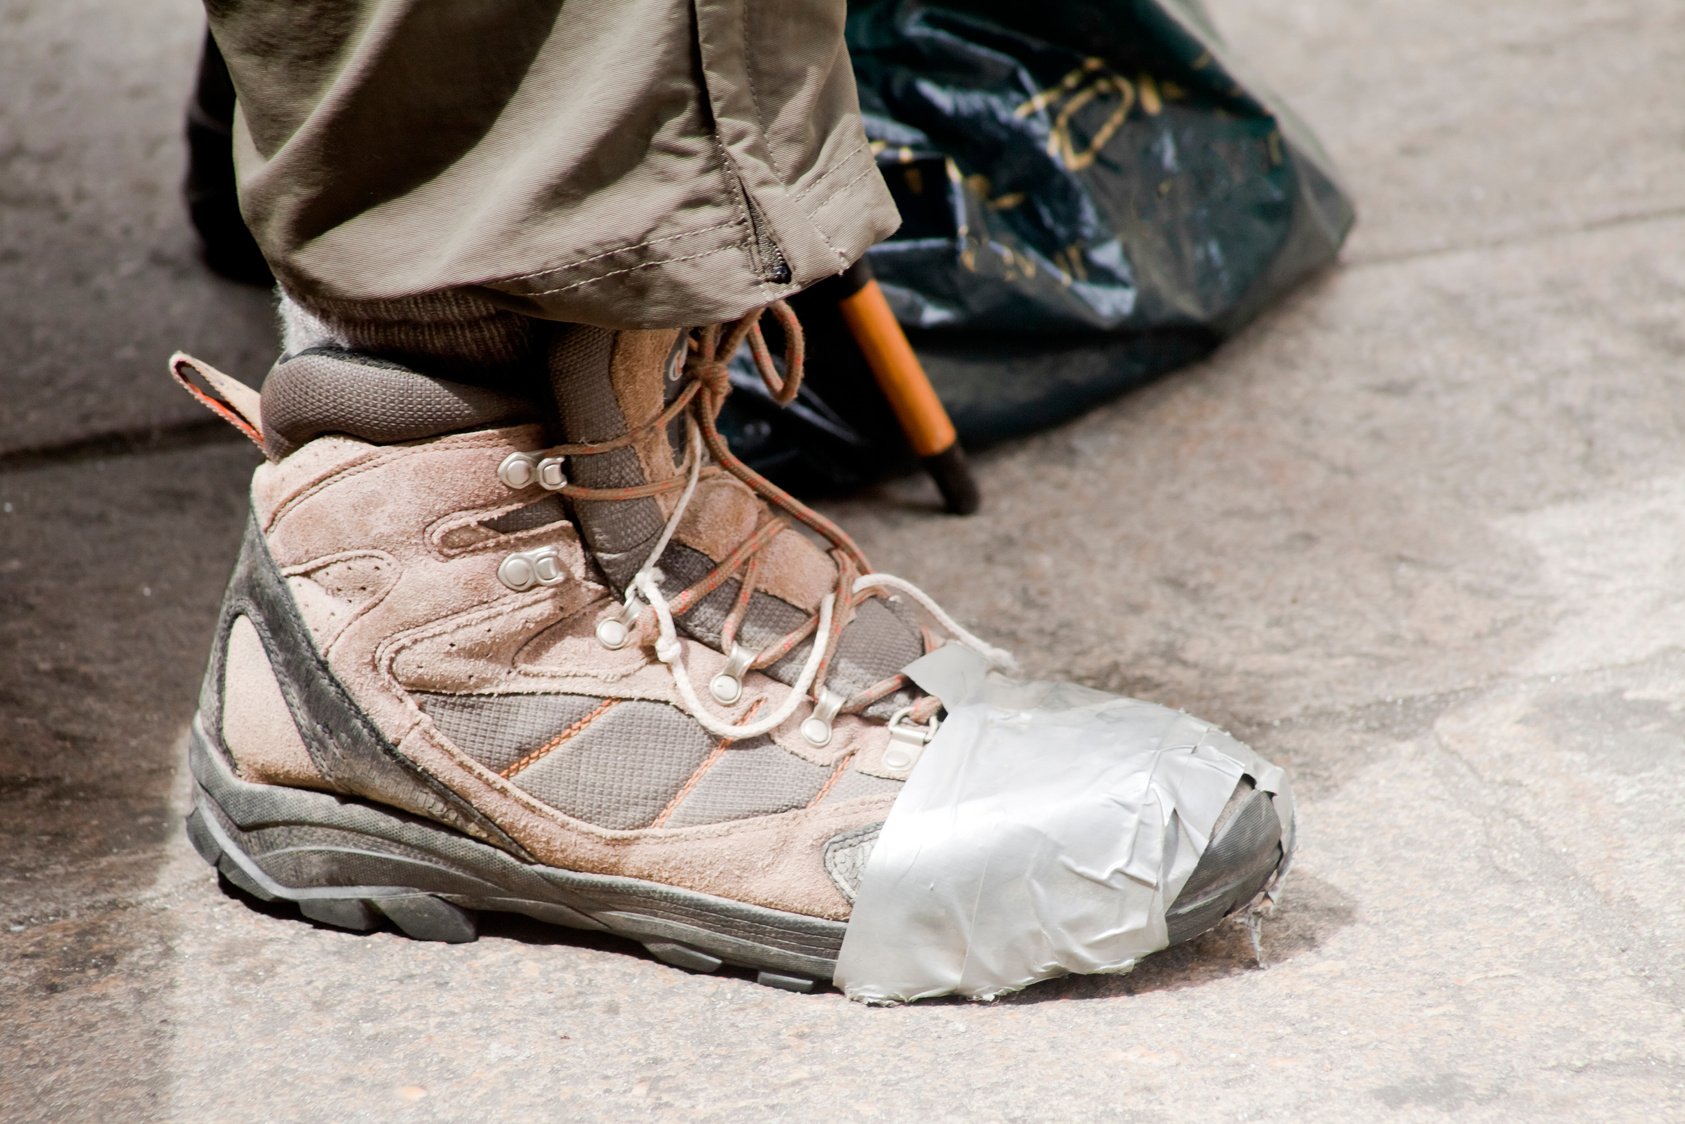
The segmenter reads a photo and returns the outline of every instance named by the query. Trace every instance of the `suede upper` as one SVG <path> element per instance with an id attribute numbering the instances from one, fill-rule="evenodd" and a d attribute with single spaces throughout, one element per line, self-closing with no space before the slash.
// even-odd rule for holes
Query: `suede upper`
<path id="1" fill-rule="evenodd" d="M 543 498 L 514 492 L 496 474 L 505 456 L 544 444 L 538 428 L 520 425 L 385 447 L 342 436 L 321 437 L 255 474 L 252 503 L 266 544 L 330 670 L 401 755 L 465 799 L 541 863 L 652 880 L 767 907 L 838 919 L 848 916 L 848 898 L 825 862 L 830 840 L 881 823 L 898 789 L 899 773 L 882 766 L 888 735 L 881 722 L 840 715 L 830 743 L 817 747 L 798 732 L 803 710 L 765 737 L 733 743 L 710 736 L 685 715 L 670 674 L 641 643 L 607 650 L 593 630 L 620 605 L 588 562 L 572 523 L 564 519 L 533 526 L 508 518 Z M 273 706 L 246 718 L 229 748 L 250 779 L 293 785 L 303 781 L 292 733 L 277 726 L 268 753 L 250 723 L 276 720 Z M 561 583 L 515 593 L 498 580 L 498 566 L 511 551 L 554 546 L 567 576 Z M 736 705 L 718 708 L 735 722 L 781 700 L 788 687 L 751 671 Z M 700 694 L 725 659 L 703 643 L 686 638 L 686 666 Z M 261 683 L 261 670 L 245 643 L 237 661 Z"/>

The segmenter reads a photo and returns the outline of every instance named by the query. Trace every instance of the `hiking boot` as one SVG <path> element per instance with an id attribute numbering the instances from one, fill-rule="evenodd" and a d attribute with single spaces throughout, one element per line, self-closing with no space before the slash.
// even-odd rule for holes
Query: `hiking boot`
<path id="1" fill-rule="evenodd" d="M 853 939 L 851 996 L 888 1001 L 955 992 L 984 998 L 1065 970 L 1120 971 L 1142 953 L 1192 937 L 1272 894 L 1292 851 L 1291 802 L 1279 772 L 1208 725 L 1167 709 L 1058 686 L 1036 696 L 998 673 L 1010 660 L 966 631 L 912 584 L 874 572 L 846 534 L 737 462 L 715 428 L 732 354 L 746 344 L 774 397 L 787 403 L 801 379 L 800 329 L 779 305 L 786 350 L 780 371 L 753 318 L 697 331 L 639 332 L 542 325 L 532 347 L 549 393 L 509 394 L 326 343 L 284 356 L 258 394 L 185 355 L 172 360 L 175 376 L 265 450 L 252 484 L 252 516 L 222 608 L 189 748 L 196 791 L 187 829 L 196 848 L 231 884 L 260 899 L 289 901 L 314 922 L 359 931 L 387 924 L 421 940 L 473 940 L 476 910 L 505 911 L 632 938 L 664 961 L 699 971 L 745 966 L 763 983 L 805 991 L 835 978 L 858 900 L 878 937 Z M 1034 970 L 880 983 L 868 961 L 894 943 L 916 951 L 945 941 L 975 965 L 992 953 L 960 920 L 919 921 L 895 902 L 893 863 L 917 837 L 919 812 L 978 797 L 935 779 L 974 752 L 978 776 L 1002 743 L 963 732 L 1002 715 L 993 729 L 1078 732 L 1073 779 L 1090 760 L 1122 777 L 1135 811 L 1094 821 L 1051 786 L 1023 785 L 1024 822 L 1100 822 L 1092 841 L 1121 855 L 1079 892 L 1052 894 L 1082 955 L 1036 953 Z M 998 872 L 1018 869 L 989 831 L 954 832 L 942 844 L 969 847 Z M 1048 920 L 1002 907 L 996 927 L 1049 928 Z M 1015 781 L 984 794 L 1013 815 Z M 982 695 L 926 687 L 959 674 Z M 1096 954 L 1109 933 L 1133 926 L 1137 937 Z M 1107 810 L 1128 800 L 1094 786 Z"/>

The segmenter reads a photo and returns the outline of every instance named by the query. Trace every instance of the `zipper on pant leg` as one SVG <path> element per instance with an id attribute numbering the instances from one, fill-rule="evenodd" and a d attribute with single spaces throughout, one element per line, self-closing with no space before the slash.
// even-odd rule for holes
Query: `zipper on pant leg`
<path id="1" fill-rule="evenodd" d="M 754 273 L 760 280 L 780 284 L 788 284 L 793 275 L 787 260 L 764 213 L 753 198 L 744 179 L 717 132 L 713 138 L 720 162 L 720 166 L 727 188 L 735 192 L 750 227 L 750 252 Z"/>
<path id="2" fill-rule="evenodd" d="M 779 284 L 786 284 L 791 280 L 792 274 L 783 252 L 779 246 L 764 215 L 747 190 L 741 179 L 734 174 L 740 196 L 744 202 L 750 225 L 757 275 L 764 280 Z"/>

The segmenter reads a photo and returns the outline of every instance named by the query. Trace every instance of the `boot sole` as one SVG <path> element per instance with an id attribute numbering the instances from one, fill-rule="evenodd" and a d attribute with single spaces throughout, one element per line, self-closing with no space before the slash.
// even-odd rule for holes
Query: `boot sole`
<path id="1" fill-rule="evenodd" d="M 512 913 L 567 927 L 608 932 L 639 943 L 661 962 L 708 974 L 728 965 L 751 970 L 762 985 L 809 993 L 830 982 L 847 923 L 763 908 L 644 880 L 577 872 L 525 862 L 451 828 L 387 807 L 324 792 L 247 782 L 237 777 L 196 719 L 189 737 L 189 760 L 196 787 L 186 832 L 196 851 L 234 888 L 264 902 L 291 902 L 309 921 L 362 933 L 389 925 L 413 939 L 459 943 L 478 939 L 478 911 Z M 1176 924 L 1179 914 L 1200 913 L 1201 933 L 1255 901 L 1282 866 L 1279 860 L 1241 873 L 1234 885 L 1171 909 L 1172 928 L 1190 937 L 1192 925 Z M 1225 900 L 1223 912 L 1211 910 L 1213 896 Z"/>
<path id="2" fill-rule="evenodd" d="M 753 970 L 759 983 L 804 993 L 830 981 L 846 923 L 762 908 L 639 879 L 589 874 L 528 863 L 452 829 L 396 810 L 318 791 L 250 783 L 239 779 L 196 721 L 190 735 L 189 762 L 196 784 L 186 831 L 196 851 L 236 888 L 264 902 L 293 902 L 304 917 L 328 926 L 366 932 L 388 922 L 404 935 L 421 940 L 465 942 L 477 939 L 476 911 L 507 912 L 573 928 L 610 932 L 642 944 L 656 959 L 697 972 L 713 972 L 728 964 Z"/>

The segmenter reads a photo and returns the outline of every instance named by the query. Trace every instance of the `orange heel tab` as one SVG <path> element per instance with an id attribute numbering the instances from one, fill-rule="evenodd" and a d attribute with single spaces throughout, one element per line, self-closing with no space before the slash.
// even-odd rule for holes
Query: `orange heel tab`
<path id="1" fill-rule="evenodd" d="M 204 362 L 179 351 L 170 358 L 171 373 L 175 380 L 195 398 L 246 436 L 267 453 L 262 436 L 261 399 L 259 392 Z"/>

